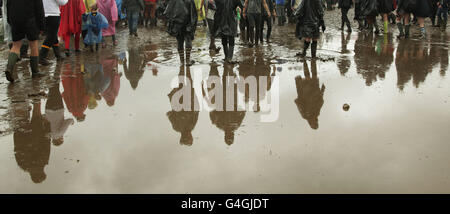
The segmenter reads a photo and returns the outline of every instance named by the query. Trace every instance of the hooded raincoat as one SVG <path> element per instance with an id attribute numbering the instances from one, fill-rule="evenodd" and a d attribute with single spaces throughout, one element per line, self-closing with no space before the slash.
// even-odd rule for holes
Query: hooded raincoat
<path id="1" fill-rule="evenodd" d="M 216 8 L 216 12 L 214 18 L 214 33 L 215 37 L 220 37 L 229 36 L 233 37 L 237 36 L 237 26 L 238 26 L 236 9 L 243 6 L 240 0 L 215 0 Z"/>
<path id="2" fill-rule="evenodd" d="M 115 0 L 97 0 L 97 4 L 98 12 L 104 15 L 110 25 L 102 30 L 103 36 L 110 36 L 115 35 L 115 24 L 118 20 L 118 9 Z"/>
<path id="3" fill-rule="evenodd" d="M 197 24 L 197 17 L 198 17 L 196 8 L 194 0 L 173 0 L 169 2 L 169 3 L 166 9 L 165 14 L 167 18 L 168 25 L 167 32 L 172 36 L 176 37 L 180 35 L 186 36 L 190 36 L 193 41 Z"/>
<path id="4" fill-rule="evenodd" d="M 324 13 L 321 1 L 319 0 L 303 0 L 296 10 L 295 15 L 298 21 L 296 27 L 296 37 L 300 39 L 305 38 L 318 38 L 320 34 L 319 29 L 320 26 L 324 26 L 324 21 L 323 19 Z"/>
<path id="5" fill-rule="evenodd" d="M 84 40 L 84 43 L 88 45 L 99 44 L 102 40 L 102 30 L 108 27 L 108 21 L 105 17 L 105 16 L 100 13 L 97 12 L 95 16 L 93 13 L 85 14 L 83 14 L 83 25 L 82 29 L 88 31 Z"/>

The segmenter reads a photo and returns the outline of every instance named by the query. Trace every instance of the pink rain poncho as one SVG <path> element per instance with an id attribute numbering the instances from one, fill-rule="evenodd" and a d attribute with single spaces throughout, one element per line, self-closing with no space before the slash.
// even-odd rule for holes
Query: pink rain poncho
<path id="1" fill-rule="evenodd" d="M 108 21 L 109 25 L 108 28 L 106 28 L 102 30 L 103 36 L 110 36 L 115 35 L 115 24 L 117 20 L 118 22 L 118 11 L 117 6 L 115 0 L 97 0 L 97 4 L 98 12 L 99 12 L 105 16 Z"/>

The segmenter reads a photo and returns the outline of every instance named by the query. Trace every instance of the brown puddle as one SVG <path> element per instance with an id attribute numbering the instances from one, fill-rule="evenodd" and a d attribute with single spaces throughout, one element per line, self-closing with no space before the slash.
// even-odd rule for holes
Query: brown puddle
<path id="1" fill-rule="evenodd" d="M 161 35 L 150 34 L 136 41 L 123 38 L 114 52 L 110 47 L 98 53 L 82 53 L 48 68 L 49 76 L 38 80 L 31 80 L 24 61 L 18 67 L 21 82 L 10 86 L 1 78 L 2 136 L 0 140 L 0 192 L 5 193 L 446 193 L 450 192 L 450 131 L 450 85 L 447 72 L 449 56 L 448 35 L 430 30 L 428 41 L 408 40 L 397 40 L 394 33 L 383 36 L 369 36 L 356 32 L 349 35 L 330 29 L 321 39 L 318 52 L 321 60 L 301 62 L 293 55 L 300 50 L 299 40 L 283 38 L 294 29 L 290 27 L 274 28 L 273 43 L 251 49 L 237 45 L 235 57 L 241 63 L 234 65 L 222 65 L 223 52 L 215 54 L 207 51 L 208 40 L 204 29 L 199 29 L 194 43 L 196 64 L 189 68 L 180 67 L 173 40 L 157 29 Z M 187 81 L 194 83 L 206 83 L 215 78 L 220 79 L 215 84 L 223 87 L 224 93 L 236 100 L 241 97 L 255 109 L 277 89 L 279 96 L 279 118 L 273 122 L 261 122 L 262 111 L 240 111 L 235 105 L 232 111 L 173 111 L 169 98 L 175 95 Z M 257 99 L 248 96 L 248 89 L 240 90 L 235 83 L 227 81 L 227 77 L 268 77 L 268 85 L 259 90 Z M 212 89 L 194 87 L 192 83 L 188 91 L 199 94 L 189 99 L 192 106 L 204 102 L 204 95 Z M 348 111 L 343 110 L 344 103 L 349 105 Z M 119 35 L 126 36 L 126 30 L 121 30 Z M 230 92 L 225 86 L 236 89 Z M 150 37 L 151 43 L 144 43 Z"/>

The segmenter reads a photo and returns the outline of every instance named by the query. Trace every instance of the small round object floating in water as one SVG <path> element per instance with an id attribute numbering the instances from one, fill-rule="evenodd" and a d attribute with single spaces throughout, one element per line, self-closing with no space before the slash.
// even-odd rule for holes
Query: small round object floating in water
<path id="1" fill-rule="evenodd" d="M 344 104 L 343 106 L 343 110 L 346 111 L 348 111 L 350 107 L 349 104 Z"/>

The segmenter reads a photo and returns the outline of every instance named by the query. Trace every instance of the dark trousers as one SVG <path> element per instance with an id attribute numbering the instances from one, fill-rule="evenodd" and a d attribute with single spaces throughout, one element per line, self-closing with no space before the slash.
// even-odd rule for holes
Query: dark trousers
<path id="1" fill-rule="evenodd" d="M 249 36 L 251 43 L 258 44 L 259 40 L 260 33 L 261 29 L 261 14 L 259 13 L 249 13 L 247 16 L 249 26 Z"/>
<path id="2" fill-rule="evenodd" d="M 267 41 L 270 37 L 272 29 L 272 19 L 270 17 L 266 16 L 262 16 L 262 18 L 260 30 L 260 37 L 259 37 L 261 42 L 263 42 L 263 36 L 264 24 L 267 23 L 267 30 L 266 39 Z"/>
<path id="3" fill-rule="evenodd" d="M 351 26 L 347 13 L 348 15 L 349 8 L 341 8 L 341 28 L 343 29 L 345 24 L 349 28 L 350 30 Z"/>
<path id="4" fill-rule="evenodd" d="M 223 36 L 222 39 L 222 44 L 224 47 L 224 48 L 228 47 L 236 45 L 235 44 L 235 37 L 231 36 Z"/>
<path id="5" fill-rule="evenodd" d="M 239 25 L 240 29 L 241 39 L 242 39 L 246 42 L 248 42 L 249 38 L 249 34 L 248 29 L 249 31 L 247 18 L 244 18 L 242 16 L 239 22 Z"/>
<path id="6" fill-rule="evenodd" d="M 178 50 L 184 50 L 184 46 L 187 49 L 191 49 L 192 47 L 192 40 L 190 36 L 185 33 L 181 33 L 176 37 L 178 46 Z"/>
<path id="7" fill-rule="evenodd" d="M 43 43 L 43 46 L 47 46 L 45 47 L 49 49 L 53 46 L 58 46 L 58 33 L 60 22 L 60 16 L 49 16 L 45 18 L 46 33 L 46 37 Z"/>

